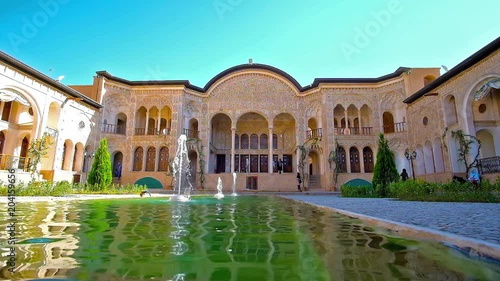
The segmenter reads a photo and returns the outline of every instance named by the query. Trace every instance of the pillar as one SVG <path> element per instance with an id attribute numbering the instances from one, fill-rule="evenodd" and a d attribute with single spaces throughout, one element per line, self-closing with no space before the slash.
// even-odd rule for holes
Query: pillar
<path id="1" fill-rule="evenodd" d="M 230 160 L 231 165 L 230 169 L 231 173 L 234 173 L 235 171 L 235 142 L 236 128 L 231 128 L 231 149 Z"/>
<path id="2" fill-rule="evenodd" d="M 272 144 L 273 136 L 273 127 L 269 127 L 268 148 L 269 146 L 268 159 L 268 173 L 271 174 L 273 173 L 273 148 Z"/>

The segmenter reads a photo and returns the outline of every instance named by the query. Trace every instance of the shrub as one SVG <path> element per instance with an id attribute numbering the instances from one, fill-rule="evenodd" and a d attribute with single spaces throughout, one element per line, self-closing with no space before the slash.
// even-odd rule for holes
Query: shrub
<path id="1" fill-rule="evenodd" d="M 16 196 L 64 196 L 72 194 L 138 194 L 147 188 L 145 186 L 133 185 L 117 186 L 113 185 L 103 188 L 98 185 L 88 185 L 79 183 L 71 185 L 68 181 L 54 182 L 42 182 L 38 181 L 36 182 L 31 182 L 27 184 L 22 183 L 16 186 L 15 189 Z M 0 196 L 7 196 L 8 190 L 7 185 L 0 185 Z"/>
<path id="2" fill-rule="evenodd" d="M 42 181 L 34 181 L 27 184 L 21 183 L 15 187 L 15 192 L 16 196 L 64 196 L 72 193 L 71 186 L 67 181 L 58 182 Z M 0 186 L 0 195 L 7 195 L 7 186 Z"/>
<path id="3" fill-rule="evenodd" d="M 341 193 L 342 197 L 355 197 L 370 198 L 379 197 L 374 188 L 372 185 L 356 186 L 347 185 L 343 185 L 341 188 Z"/>
<path id="4" fill-rule="evenodd" d="M 145 186 L 132 184 L 124 185 L 125 186 L 117 185 L 111 185 L 104 187 L 98 185 L 82 184 L 75 184 L 73 187 L 73 193 L 78 194 L 138 194 L 142 191 L 147 189 Z"/>
<path id="5" fill-rule="evenodd" d="M 110 154 L 108 150 L 107 139 L 103 138 L 100 143 L 99 147 L 95 154 L 94 162 L 88 176 L 88 183 L 94 186 L 98 190 L 106 189 L 110 185 L 112 181 L 112 169 L 111 165 Z"/>
<path id="6" fill-rule="evenodd" d="M 394 197 L 402 200 L 415 201 L 428 201 L 451 202 L 500 202 L 500 195 L 498 192 L 498 185 L 489 183 L 487 180 L 483 180 L 476 191 L 471 183 L 460 183 L 453 181 L 446 183 L 431 183 L 420 180 L 407 180 L 409 181 L 392 183 L 389 187 L 390 194 Z"/>
<path id="7" fill-rule="evenodd" d="M 378 149 L 372 182 L 375 187 L 376 191 L 380 197 L 384 197 L 388 195 L 388 190 L 389 184 L 395 182 L 399 180 L 399 174 L 396 168 L 393 154 L 389 147 L 388 143 L 385 139 L 383 134 L 379 135 Z"/>

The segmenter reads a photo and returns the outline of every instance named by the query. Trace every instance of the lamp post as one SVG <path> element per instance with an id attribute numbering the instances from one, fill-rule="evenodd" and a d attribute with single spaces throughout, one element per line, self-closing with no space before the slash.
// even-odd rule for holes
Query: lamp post
<path id="1" fill-rule="evenodd" d="M 405 154 L 405 157 L 410 163 L 412 175 L 413 180 L 415 180 L 415 177 L 413 165 L 413 159 L 416 159 L 417 155 L 417 152 L 415 150 L 410 154 L 408 150 L 406 150 L 404 156 Z"/>

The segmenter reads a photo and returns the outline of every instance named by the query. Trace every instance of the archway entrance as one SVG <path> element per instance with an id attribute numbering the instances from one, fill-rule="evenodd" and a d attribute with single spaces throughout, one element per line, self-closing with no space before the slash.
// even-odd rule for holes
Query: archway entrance
<path id="1" fill-rule="evenodd" d="M 321 188 L 320 167 L 320 163 L 319 154 L 315 151 L 310 151 L 308 155 L 308 164 L 309 186 L 308 184 L 309 189 L 316 189 Z"/>
<path id="2" fill-rule="evenodd" d="M 123 154 L 123 153 L 119 151 L 115 153 L 113 157 L 113 177 L 115 177 L 120 178 L 122 173 Z"/>

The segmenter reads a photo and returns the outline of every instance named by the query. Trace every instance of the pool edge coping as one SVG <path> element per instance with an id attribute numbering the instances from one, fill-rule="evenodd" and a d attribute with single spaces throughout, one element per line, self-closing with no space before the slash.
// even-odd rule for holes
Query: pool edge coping
<path id="1" fill-rule="evenodd" d="M 476 256 L 485 259 L 492 259 L 500 263 L 500 245 L 481 240 L 462 236 L 455 234 L 416 225 L 408 224 L 366 215 L 322 205 L 312 203 L 298 199 L 290 198 L 286 197 L 289 199 L 318 207 L 332 210 L 340 214 L 356 218 L 373 226 L 382 228 L 386 230 L 406 237 L 415 239 L 428 240 L 445 244 L 450 244 L 466 252 L 465 254 L 472 258 Z M 475 251 L 475 255 L 466 251 L 469 248 Z"/>

